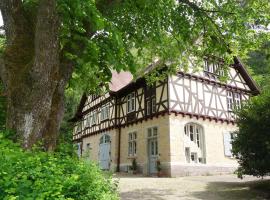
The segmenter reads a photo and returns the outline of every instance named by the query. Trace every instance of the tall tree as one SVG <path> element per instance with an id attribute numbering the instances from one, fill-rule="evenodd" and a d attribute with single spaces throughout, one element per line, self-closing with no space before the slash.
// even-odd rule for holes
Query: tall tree
<path id="1" fill-rule="evenodd" d="M 65 88 L 68 84 L 73 87 L 79 86 L 86 90 L 102 85 L 106 87 L 111 77 L 111 70 L 128 70 L 134 73 L 138 68 L 150 63 L 157 58 L 163 63 L 169 64 L 171 69 L 175 70 L 176 66 L 187 67 L 190 58 L 200 67 L 204 55 L 222 56 L 228 65 L 232 60 L 233 56 L 246 52 L 249 47 L 253 46 L 260 32 L 257 27 L 266 27 L 269 23 L 268 11 L 270 6 L 268 0 L 218 1 L 214 0 L 200 1 L 178 0 L 122 0 L 4 0 L 0 0 L 0 8 L 3 16 L 6 39 L 5 47 L 0 60 L 0 71 L 1 79 L 6 87 L 7 99 L 7 128 L 15 130 L 24 147 L 29 148 L 38 141 L 43 140 L 45 148 L 49 150 L 54 149 L 58 135 L 59 125 L 63 115 L 63 100 Z M 257 31 L 253 30 L 255 25 Z M 259 38 L 264 38 L 263 34 Z"/>
<path id="2" fill-rule="evenodd" d="M 268 42 L 263 43 L 261 47 L 259 49 L 252 51 L 251 50 L 248 54 L 248 56 L 245 61 L 252 71 L 252 74 L 255 79 L 262 89 L 266 89 L 270 87 L 270 41 L 266 41 Z"/>

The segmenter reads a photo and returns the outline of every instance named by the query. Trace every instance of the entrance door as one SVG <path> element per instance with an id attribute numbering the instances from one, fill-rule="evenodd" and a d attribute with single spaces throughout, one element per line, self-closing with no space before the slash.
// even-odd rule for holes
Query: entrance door
<path id="1" fill-rule="evenodd" d="M 155 174 L 157 173 L 157 169 L 158 151 L 158 147 L 157 132 L 157 128 L 155 127 L 153 128 L 149 128 L 148 131 L 148 156 L 149 170 L 149 174 Z"/>
<path id="2" fill-rule="evenodd" d="M 110 136 L 108 135 L 104 135 L 100 138 L 99 153 L 99 160 L 100 168 L 104 170 L 109 170 L 110 166 Z"/>

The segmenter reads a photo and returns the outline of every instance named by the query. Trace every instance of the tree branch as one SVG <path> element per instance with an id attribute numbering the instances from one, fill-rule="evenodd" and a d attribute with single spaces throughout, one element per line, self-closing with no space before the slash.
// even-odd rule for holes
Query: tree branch
<path id="1" fill-rule="evenodd" d="M 4 24 L 4 28 L 7 36 L 7 43 L 12 42 L 13 38 L 17 35 L 22 34 L 26 31 L 27 23 L 27 21 L 24 14 L 23 5 L 21 0 L 0 0 L 0 9 L 1 11 Z"/>

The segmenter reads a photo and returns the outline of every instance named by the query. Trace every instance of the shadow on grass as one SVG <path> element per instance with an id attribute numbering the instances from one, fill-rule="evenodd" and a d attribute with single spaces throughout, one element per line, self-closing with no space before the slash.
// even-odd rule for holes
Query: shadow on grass
<path id="1" fill-rule="evenodd" d="M 132 191 L 126 192 L 121 193 L 121 200 L 192 200 L 196 199 L 205 200 L 264 200 L 270 199 L 270 180 L 258 180 L 260 181 L 238 182 L 211 182 L 207 183 L 204 191 L 186 191 L 182 188 L 179 188 L 180 191 L 176 192 L 172 190 L 168 189 L 157 189 L 149 188 L 137 189 Z"/>

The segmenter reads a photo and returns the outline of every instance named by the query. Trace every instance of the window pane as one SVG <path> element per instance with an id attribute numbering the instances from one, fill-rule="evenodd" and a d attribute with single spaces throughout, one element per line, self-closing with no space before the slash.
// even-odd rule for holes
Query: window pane
<path id="1" fill-rule="evenodd" d="M 194 141 L 194 137 L 193 133 L 190 133 L 190 140 L 193 141 Z"/>
<path id="2" fill-rule="evenodd" d="M 148 137 L 152 137 L 152 129 L 150 127 L 148 130 Z"/>
<path id="3" fill-rule="evenodd" d="M 157 128 L 155 128 L 157 127 L 153 128 L 153 136 L 157 136 Z"/>

